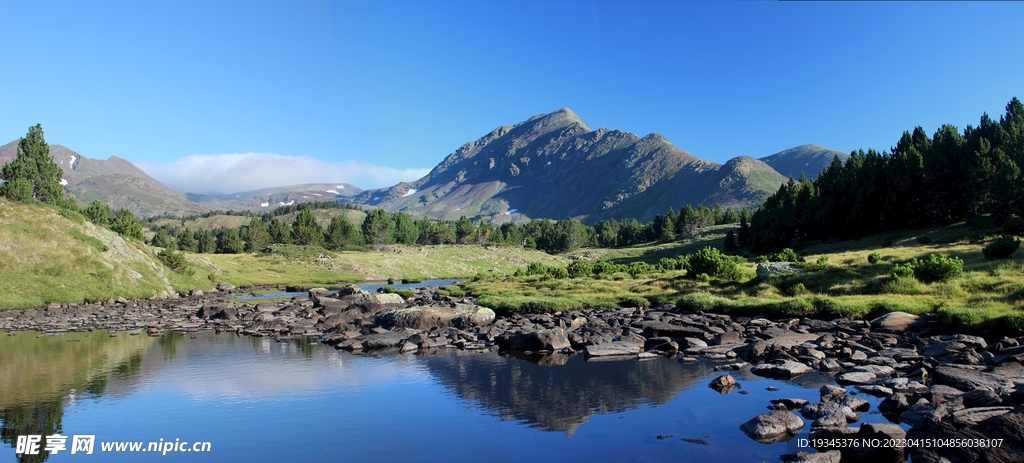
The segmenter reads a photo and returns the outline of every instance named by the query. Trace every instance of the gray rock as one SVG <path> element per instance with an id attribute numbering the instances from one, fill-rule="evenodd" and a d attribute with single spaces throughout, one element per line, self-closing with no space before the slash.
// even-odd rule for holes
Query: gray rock
<path id="1" fill-rule="evenodd" d="M 868 372 L 849 372 L 841 374 L 837 378 L 838 382 L 848 384 L 866 384 L 874 381 L 877 377 L 873 374 Z"/>
<path id="2" fill-rule="evenodd" d="M 801 408 L 809 403 L 809 401 L 803 399 L 793 398 L 785 398 L 781 399 L 774 399 L 769 402 L 776 404 L 784 405 L 787 409 L 792 410 Z"/>
<path id="3" fill-rule="evenodd" d="M 404 340 L 410 336 L 410 333 L 402 332 L 389 331 L 382 333 L 377 333 L 361 336 L 355 340 L 361 341 L 363 348 L 367 350 L 376 349 L 380 349 L 398 346 Z"/>
<path id="4" fill-rule="evenodd" d="M 800 414 L 806 419 L 816 420 L 829 415 L 840 415 L 849 422 L 857 421 L 858 415 L 848 407 L 834 402 L 820 402 L 806 405 L 800 409 Z"/>
<path id="5" fill-rule="evenodd" d="M 948 408 L 943 404 L 934 404 L 923 401 L 912 405 L 900 414 L 900 421 L 915 426 L 920 426 L 927 421 L 934 422 L 939 422 L 949 414 Z"/>
<path id="6" fill-rule="evenodd" d="M 774 443 L 788 440 L 800 432 L 804 426 L 804 421 L 790 411 L 782 411 L 778 410 L 759 415 L 741 425 L 740 428 L 748 437 L 762 443 Z"/>
<path id="7" fill-rule="evenodd" d="M 898 311 L 885 314 L 875 319 L 870 322 L 873 329 L 884 332 L 897 333 L 903 333 L 920 318 L 916 315 Z"/>
<path id="8" fill-rule="evenodd" d="M 758 264 L 756 271 L 758 278 L 762 281 L 766 281 L 772 277 L 799 274 L 806 274 L 805 270 L 789 262 L 766 262 Z"/>
<path id="9" fill-rule="evenodd" d="M 965 426 L 974 425 L 991 418 L 1005 414 L 1013 411 L 1013 407 L 1007 406 L 997 406 L 993 407 L 984 407 L 968 408 L 953 412 L 953 421 L 956 426 Z"/>
<path id="10" fill-rule="evenodd" d="M 994 374 L 976 370 L 941 365 L 933 369 L 933 375 L 935 383 L 945 384 L 963 390 L 970 390 L 980 387 L 986 387 L 997 390 L 1003 387 L 1013 387 L 1012 383 L 1006 378 Z"/>
<path id="11" fill-rule="evenodd" d="M 908 399 L 903 393 L 896 393 L 880 402 L 878 406 L 879 411 L 886 414 L 900 414 L 909 407 Z"/>
<path id="12" fill-rule="evenodd" d="M 614 342 L 596 345 L 589 345 L 584 348 L 584 352 L 587 357 L 601 357 L 624 356 L 635 356 L 643 350 L 643 345 L 638 345 L 634 342 L 624 341 L 612 341 Z"/>
<path id="13" fill-rule="evenodd" d="M 801 363 L 793 361 L 782 361 L 781 363 L 771 364 L 762 364 L 752 368 L 751 372 L 758 375 L 773 378 L 787 378 L 796 376 L 814 371 L 809 367 Z"/>
<path id="14" fill-rule="evenodd" d="M 510 344 L 511 350 L 522 351 L 558 351 L 564 348 L 571 346 L 567 338 L 567 330 L 560 328 L 555 328 L 520 334 L 513 337 Z M 633 351 L 633 355 L 639 353 L 643 346 Z"/>
<path id="15" fill-rule="evenodd" d="M 893 395 L 893 390 L 887 387 L 876 385 L 870 385 L 866 386 L 860 385 L 862 386 L 857 386 L 857 389 L 862 392 L 875 396 L 880 397 L 887 397 Z"/>

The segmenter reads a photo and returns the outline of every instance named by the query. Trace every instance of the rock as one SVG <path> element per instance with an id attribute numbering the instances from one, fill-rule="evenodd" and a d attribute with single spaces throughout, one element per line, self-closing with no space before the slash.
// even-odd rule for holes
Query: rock
<path id="1" fill-rule="evenodd" d="M 806 274 L 805 270 L 789 262 L 766 262 L 757 264 L 756 274 L 761 281 L 766 281 L 772 277 L 779 276 L 802 274 Z"/>
<path id="2" fill-rule="evenodd" d="M 1018 410 L 990 418 L 971 426 L 957 428 L 953 423 L 943 422 L 939 423 L 927 422 L 913 428 L 907 434 L 907 439 L 930 439 L 934 442 L 941 440 L 956 439 L 966 439 L 958 442 L 998 442 L 1000 445 L 990 444 L 986 446 L 972 445 L 951 445 L 940 447 L 915 447 L 906 449 L 913 462 L 937 462 L 943 457 L 952 462 L 1021 462 L 1024 457 L 1024 411 Z"/>
<path id="3" fill-rule="evenodd" d="M 811 372 L 811 368 L 801 363 L 793 361 L 785 361 L 775 364 L 762 364 L 752 368 L 751 372 L 758 375 L 773 378 L 788 378 Z"/>
<path id="4" fill-rule="evenodd" d="M 793 398 L 785 398 L 781 399 L 774 399 L 769 402 L 776 404 L 780 404 L 786 407 L 787 409 L 792 410 L 801 408 L 809 403 L 809 401 L 803 399 Z"/>
<path id="5" fill-rule="evenodd" d="M 870 321 L 872 328 L 878 331 L 894 333 L 903 333 L 920 318 L 916 315 L 898 311 L 888 313 Z"/>
<path id="6" fill-rule="evenodd" d="M 320 295 L 328 295 L 331 291 L 325 288 L 319 287 L 317 288 L 312 288 L 308 290 L 308 293 L 309 297 L 314 297 Z"/>
<path id="7" fill-rule="evenodd" d="M 682 339 L 681 344 L 684 348 L 704 347 L 708 347 L 708 344 L 703 340 L 691 337 L 686 337 Z"/>
<path id="8" fill-rule="evenodd" d="M 825 358 L 819 365 L 819 370 L 824 371 L 830 372 L 835 371 L 840 371 L 843 369 L 840 363 L 836 360 L 832 358 Z"/>
<path id="9" fill-rule="evenodd" d="M 740 429 L 750 438 L 761 443 L 773 443 L 785 441 L 790 439 L 801 431 L 804 426 L 804 421 L 790 411 L 784 411 L 778 410 L 759 415 L 741 425 Z"/>
<path id="10" fill-rule="evenodd" d="M 719 334 L 714 337 L 710 343 L 710 345 L 724 345 L 735 344 L 740 342 L 740 333 L 730 331 Z"/>
<path id="11" fill-rule="evenodd" d="M 872 385 L 864 386 L 862 385 L 857 387 L 858 390 L 867 394 L 879 397 L 887 397 L 893 395 L 893 390 L 887 387 L 876 385 Z"/>
<path id="12" fill-rule="evenodd" d="M 819 390 L 819 396 L 822 401 L 835 401 L 845 397 L 848 391 L 841 387 L 829 384 L 825 384 Z"/>
<path id="13" fill-rule="evenodd" d="M 965 407 L 969 408 L 974 407 L 984 407 L 998 405 L 1001 401 L 1000 396 L 992 390 L 988 388 L 977 388 L 961 395 Z"/>
<path id="14" fill-rule="evenodd" d="M 510 349 L 516 351 L 557 351 L 571 346 L 567 338 L 567 331 L 562 328 L 554 328 L 539 331 L 519 334 L 512 337 L 510 344 Z M 642 346 L 632 351 L 630 355 L 635 355 L 642 350 Z"/>
<path id="15" fill-rule="evenodd" d="M 812 424 L 812 428 L 826 427 L 830 428 L 847 426 L 849 422 L 846 416 L 841 413 L 834 413 L 832 414 L 825 415 L 815 420 Z"/>
<path id="16" fill-rule="evenodd" d="M 1013 387 L 1012 383 L 1005 378 L 997 375 L 976 370 L 941 365 L 933 369 L 933 378 L 936 383 L 945 384 L 963 390 L 972 390 L 978 387 L 986 387 L 997 390 L 1003 387 Z"/>
<path id="17" fill-rule="evenodd" d="M 926 422 L 939 422 L 948 415 L 949 411 L 945 404 L 934 404 L 923 401 L 914 404 L 907 408 L 904 412 L 900 414 L 900 421 L 909 424 L 914 427 L 919 426 Z"/>
<path id="18" fill-rule="evenodd" d="M 638 345 L 634 342 L 624 341 L 615 341 L 596 345 L 589 345 L 584 348 L 584 352 L 587 357 L 600 357 L 623 356 L 634 356 L 643 350 L 643 345 Z"/>
<path id="19" fill-rule="evenodd" d="M 869 445 L 865 446 L 848 447 L 841 450 L 843 461 L 866 462 L 905 462 L 905 447 L 894 445 Z M 906 432 L 897 424 L 863 423 L 855 436 L 850 436 L 860 442 L 875 442 L 892 444 L 903 441 L 907 437 Z"/>
<path id="20" fill-rule="evenodd" d="M 974 425 L 991 418 L 1011 412 L 1015 408 L 1008 406 L 997 406 L 993 407 L 984 407 L 968 408 L 953 412 L 953 423 L 959 427 L 965 426 Z"/>
<path id="21" fill-rule="evenodd" d="M 900 414 L 909 407 L 908 399 L 903 393 L 896 393 L 880 402 L 877 409 L 884 414 Z"/>
<path id="22" fill-rule="evenodd" d="M 256 305 L 255 310 L 258 313 L 265 312 L 269 313 L 278 311 L 278 306 L 273 303 L 263 302 L 265 303 L 260 303 Z"/>
<path id="23" fill-rule="evenodd" d="M 402 341 L 409 337 L 409 333 L 390 331 L 382 333 L 376 333 L 362 336 L 355 339 L 362 342 L 363 349 L 369 350 L 374 349 L 380 349 L 398 346 Z"/>
<path id="24" fill-rule="evenodd" d="M 459 304 L 455 309 L 460 313 L 452 322 L 453 326 L 462 329 L 468 329 L 485 326 L 489 324 L 495 319 L 496 315 L 492 309 L 480 306 Z"/>
<path id="25" fill-rule="evenodd" d="M 855 422 L 858 418 L 857 414 L 848 407 L 834 402 L 820 402 L 806 405 L 800 409 L 800 414 L 805 418 L 815 420 L 831 415 L 840 415 L 848 422 Z"/>
<path id="26" fill-rule="evenodd" d="M 733 390 L 738 384 L 735 379 L 729 374 L 718 376 L 718 377 L 711 381 L 709 387 L 722 394 L 727 394 Z"/>
<path id="27" fill-rule="evenodd" d="M 673 324 L 657 321 L 641 321 L 632 325 L 638 328 L 642 328 L 644 337 L 668 337 L 674 339 L 682 339 L 687 337 L 698 338 L 704 336 L 704 330 L 691 326 L 686 326 Z"/>
<path id="28" fill-rule="evenodd" d="M 230 292 L 236 289 L 235 286 L 225 282 L 221 282 L 217 284 L 216 288 L 218 291 L 225 292 Z"/>
<path id="29" fill-rule="evenodd" d="M 873 381 L 877 378 L 874 374 L 866 372 L 850 372 L 848 373 L 844 373 L 838 376 L 837 379 L 840 383 L 849 384 L 865 384 Z"/>
<path id="30" fill-rule="evenodd" d="M 452 326 L 452 322 L 458 315 L 455 309 L 448 307 L 432 307 L 416 306 L 377 314 L 374 320 L 376 324 L 386 328 L 407 328 L 424 331 L 434 328 L 446 328 Z"/>

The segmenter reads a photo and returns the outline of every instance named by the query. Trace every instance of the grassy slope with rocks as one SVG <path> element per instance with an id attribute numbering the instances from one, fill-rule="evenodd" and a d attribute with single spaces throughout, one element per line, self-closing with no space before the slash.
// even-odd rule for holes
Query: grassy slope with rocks
<path id="1" fill-rule="evenodd" d="M 948 323 L 976 328 L 1017 332 L 1024 330 L 1024 252 L 1018 251 L 1008 259 L 985 260 L 981 249 L 1000 235 L 983 217 L 971 224 L 963 223 L 948 227 L 892 232 L 860 240 L 819 245 L 804 249 L 806 274 L 774 278 L 764 283 L 756 277 L 756 263 L 739 264 L 740 276 L 737 280 L 712 279 L 704 282 L 688 278 L 682 270 L 655 272 L 634 277 L 622 272 L 595 278 L 558 279 L 543 274 L 503 278 L 481 278 L 459 285 L 468 293 L 479 297 L 482 304 L 509 311 L 554 311 L 593 307 L 671 303 L 694 309 L 751 315 L 758 314 L 783 317 L 818 316 L 844 316 L 869 317 L 892 311 L 916 313 L 937 312 Z M 705 246 L 721 246 L 724 230 L 708 230 L 698 236 L 676 242 L 609 250 L 595 249 L 579 251 L 577 257 L 592 259 L 602 257 L 616 263 L 640 261 L 656 264 L 660 258 L 690 253 Z M 895 279 L 890 275 L 895 264 L 942 253 L 963 259 L 963 275 L 944 282 L 925 283 L 912 279 Z M 870 264 L 868 256 L 877 252 L 882 256 L 879 262 Z"/>

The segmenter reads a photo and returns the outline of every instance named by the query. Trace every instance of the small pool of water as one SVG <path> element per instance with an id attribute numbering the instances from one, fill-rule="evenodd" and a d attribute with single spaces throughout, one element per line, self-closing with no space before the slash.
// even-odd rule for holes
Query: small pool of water
<path id="1" fill-rule="evenodd" d="M 3 439 L 0 461 L 16 461 L 16 437 L 25 434 L 96 435 L 93 461 L 316 461 L 429 462 L 450 461 L 543 462 L 778 461 L 779 455 L 796 451 L 796 440 L 770 445 L 755 443 L 739 430 L 740 424 L 767 410 L 770 399 L 788 397 L 818 401 L 818 388 L 832 380 L 812 373 L 789 381 L 769 380 L 743 371 L 734 373 L 742 388 L 722 395 L 707 386 L 716 373 L 712 362 L 686 364 L 668 359 L 590 362 L 577 355 L 522 359 L 493 352 L 473 353 L 445 349 L 430 355 L 354 356 L 310 340 L 277 342 L 272 339 L 200 332 L 191 337 L 176 333 L 157 338 L 95 332 L 37 338 L 33 332 L 0 337 L 0 423 Z M 161 441 L 210 442 L 209 453 L 138 453 L 101 451 L 102 442 L 156 442 Z M 43 456 L 52 461 L 79 461 L 87 457 L 62 452 Z M 885 422 L 878 414 L 862 413 L 860 422 Z M 875 410 L 879 399 L 863 395 Z"/>
<path id="2" fill-rule="evenodd" d="M 371 282 L 367 282 L 357 285 L 361 289 L 372 292 L 377 290 L 386 286 L 391 286 L 397 289 L 412 289 L 436 286 L 444 286 L 466 281 L 463 279 L 431 279 L 416 283 L 403 283 L 389 284 L 385 281 Z M 268 299 L 285 299 L 298 296 L 304 296 L 308 295 L 308 291 L 294 292 L 272 292 L 251 294 L 241 294 L 234 297 L 235 300 Z M 332 294 L 338 292 L 335 289 Z"/>

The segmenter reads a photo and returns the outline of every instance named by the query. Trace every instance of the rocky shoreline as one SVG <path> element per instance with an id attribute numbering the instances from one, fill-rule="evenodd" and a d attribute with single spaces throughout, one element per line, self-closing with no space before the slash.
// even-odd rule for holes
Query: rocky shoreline
<path id="1" fill-rule="evenodd" d="M 721 361 L 721 371 L 749 369 L 753 374 L 774 378 L 788 378 L 815 371 L 832 376 L 842 386 L 823 386 L 818 403 L 782 398 L 765 405 L 773 409 L 742 424 L 741 429 L 758 442 L 782 442 L 802 432 L 810 420 L 810 443 L 819 453 L 783 455 L 783 460 L 798 462 L 879 461 L 989 461 L 1024 461 L 1024 337 L 991 339 L 969 334 L 951 333 L 931 314 L 916 316 L 897 312 L 872 320 L 767 319 L 682 311 L 672 306 L 575 311 L 552 314 L 497 314 L 467 298 L 440 295 L 435 288 L 418 289 L 408 300 L 396 294 L 371 293 L 350 285 L 335 294 L 320 288 L 288 301 L 247 304 L 235 300 L 235 288 L 223 284 L 215 291 L 178 298 L 129 301 L 121 299 L 91 304 L 52 304 L 46 308 L 0 311 L 0 329 L 7 331 L 40 331 L 47 335 L 73 331 L 145 332 L 157 337 L 167 330 L 189 332 L 208 330 L 282 339 L 309 337 L 354 353 L 411 353 L 426 349 L 508 350 L 537 354 L 568 355 L 579 353 L 592 360 L 669 357 L 681 362 L 695 362 L 700 358 Z M 851 427 L 870 406 L 859 394 L 885 397 L 877 409 L 891 421 L 907 423 L 912 428 L 906 433 L 899 425 L 870 423 Z M 722 374 L 709 385 L 723 394 L 731 392 L 737 384 L 732 375 Z M 854 447 L 852 442 L 881 444 Z"/>

